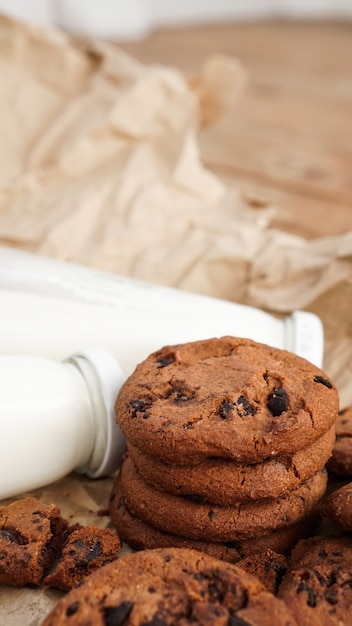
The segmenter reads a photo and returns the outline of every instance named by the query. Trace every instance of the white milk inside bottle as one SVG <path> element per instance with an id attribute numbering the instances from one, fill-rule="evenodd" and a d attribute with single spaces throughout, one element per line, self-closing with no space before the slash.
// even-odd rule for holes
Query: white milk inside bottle
<path id="1" fill-rule="evenodd" d="M 0 500 L 50 483 L 75 470 L 94 478 L 110 474 L 119 466 L 124 448 L 124 437 L 115 422 L 113 408 L 118 391 L 124 379 L 118 364 L 108 352 L 93 350 L 73 355 L 63 362 L 41 357 L 25 355 L 0 355 L 0 378 L 1 382 L 0 403 Z"/>
<path id="2" fill-rule="evenodd" d="M 0 346 L 3 353 L 29 353 L 61 359 L 85 346 L 107 350 L 116 358 L 126 375 L 130 374 L 138 364 L 152 352 L 166 345 L 229 335 L 248 338 L 296 353 L 321 367 L 323 358 L 323 331 L 321 322 L 316 315 L 303 311 L 295 311 L 289 315 L 277 317 L 257 308 L 168 287 L 156 285 L 8 248 L 0 248 Z"/>

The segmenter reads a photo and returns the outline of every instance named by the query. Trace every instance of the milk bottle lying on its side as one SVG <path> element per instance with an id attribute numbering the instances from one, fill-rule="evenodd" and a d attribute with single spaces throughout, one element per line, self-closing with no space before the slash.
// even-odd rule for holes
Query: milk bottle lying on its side
<path id="1" fill-rule="evenodd" d="M 154 351 L 166 345 L 229 335 L 245 337 L 299 354 L 318 366 L 322 367 L 324 338 L 321 320 L 312 313 L 296 311 L 282 320 L 256 308 L 163 286 L 159 286 L 5 247 L 0 247 L 0 344 L 2 353 L 17 354 L 33 354 L 62 359 L 71 353 L 88 347 L 109 350 L 118 361 L 126 375 L 130 374 L 138 363 Z"/>

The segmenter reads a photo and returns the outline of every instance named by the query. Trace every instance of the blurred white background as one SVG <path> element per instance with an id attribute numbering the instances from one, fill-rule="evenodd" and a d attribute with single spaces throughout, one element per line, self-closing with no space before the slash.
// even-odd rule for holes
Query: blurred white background
<path id="1" fill-rule="evenodd" d="M 176 0 L 93 0 L 0 0 L 0 11 L 17 18 L 38 24 L 55 24 L 76 35 L 118 40 L 141 39 L 155 29 L 218 23 L 241 20 L 274 19 L 278 18 L 287 19 L 352 19 L 352 0 Z"/>

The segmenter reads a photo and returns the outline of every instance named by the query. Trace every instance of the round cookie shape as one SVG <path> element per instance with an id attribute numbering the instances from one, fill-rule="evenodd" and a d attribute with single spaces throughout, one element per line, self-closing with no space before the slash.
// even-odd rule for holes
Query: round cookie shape
<path id="1" fill-rule="evenodd" d="M 127 441 L 127 447 L 134 464 L 145 481 L 158 489 L 175 495 L 192 496 L 200 501 L 204 500 L 221 505 L 229 505 L 235 501 L 246 501 L 267 498 L 277 498 L 298 487 L 300 483 L 310 478 L 325 466 L 331 455 L 335 440 L 335 430 L 334 426 L 310 445 L 299 450 L 291 456 L 280 456 L 257 463 L 247 465 L 236 463 L 230 460 L 209 458 L 196 465 L 167 464 L 149 457 Z"/>
<path id="2" fill-rule="evenodd" d="M 198 550 L 216 558 L 235 563 L 244 558 L 269 550 L 283 554 L 289 551 L 299 540 L 312 534 L 318 525 L 320 518 L 316 513 L 306 517 L 301 522 L 259 535 L 252 539 L 223 542 L 199 541 L 185 538 L 177 535 L 164 532 L 146 523 L 131 513 L 126 505 L 125 496 L 121 483 L 120 474 L 115 478 L 109 509 L 112 522 L 121 540 L 129 545 L 132 549 L 137 550 L 174 547 Z"/>
<path id="3" fill-rule="evenodd" d="M 321 505 L 320 510 L 322 517 L 326 518 L 340 526 L 345 530 L 352 531 L 352 482 L 351 482 L 338 488 L 325 498 Z"/>
<path id="4" fill-rule="evenodd" d="M 352 407 L 348 407 L 340 411 L 335 423 L 336 437 L 336 441 L 333 449 L 331 458 L 328 463 L 327 466 L 329 473 L 335 476 L 347 478 L 352 477 Z"/>
<path id="5" fill-rule="evenodd" d="M 294 610 L 296 618 L 300 626 L 338 626 L 351 624 L 352 588 L 352 576 L 351 572 L 352 552 L 352 536 L 345 534 L 344 536 L 324 537 L 315 537 L 298 542 L 291 555 L 288 570 L 283 579 L 278 591 L 278 596 L 285 600 L 286 604 Z"/>
<path id="6" fill-rule="evenodd" d="M 335 386 L 321 370 L 302 358 L 285 351 L 246 339 L 231 337 L 224 337 L 173 346 L 167 346 L 152 354 L 139 365 L 120 390 L 115 406 L 116 419 L 127 439 L 147 455 L 168 463 L 193 464 L 210 457 L 231 459 L 239 463 L 253 463 L 280 455 L 289 455 L 310 444 L 329 430 L 334 423 L 338 412 L 338 394 Z"/>
<path id="7" fill-rule="evenodd" d="M 199 552 L 185 549 L 170 548 L 144 551 L 124 556 L 105 566 L 86 579 L 81 586 L 69 592 L 54 608 L 44 621 L 42 626 L 99 626 L 148 626 L 166 626 L 178 624 L 184 626 L 191 624 L 221 626 L 227 624 L 242 626 L 246 624 L 266 626 L 297 626 L 293 615 L 283 601 L 278 599 L 264 587 L 258 579 L 232 564 L 226 563 Z"/>
<path id="8" fill-rule="evenodd" d="M 281 498 L 256 501 L 245 503 L 238 502 L 228 506 L 221 506 L 208 503 L 199 503 L 183 497 L 162 492 L 145 483 L 135 468 L 131 459 L 127 457 L 124 461 L 121 470 L 121 479 L 127 506 L 132 513 L 147 523 L 165 532 L 193 539 L 218 542 L 253 538 L 266 532 L 296 523 L 314 511 L 325 492 L 327 483 L 327 471 L 320 472 L 294 490 Z"/>

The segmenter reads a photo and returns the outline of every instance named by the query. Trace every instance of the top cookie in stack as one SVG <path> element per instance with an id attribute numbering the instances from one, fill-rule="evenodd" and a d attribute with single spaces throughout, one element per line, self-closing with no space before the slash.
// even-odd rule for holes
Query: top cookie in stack
<path id="1" fill-rule="evenodd" d="M 331 455 L 335 437 L 334 426 L 338 410 L 338 393 L 333 383 L 319 368 L 291 353 L 243 338 L 224 337 L 162 348 L 139 365 L 123 386 L 116 401 L 116 419 L 126 436 L 129 455 L 115 483 L 110 513 L 118 531 L 127 542 L 130 538 L 124 532 L 127 516 L 121 514 L 122 505 L 143 524 L 159 533 L 164 533 L 187 540 L 219 543 L 245 540 L 294 527 L 314 512 L 326 488 L 326 473 L 323 468 Z"/>

